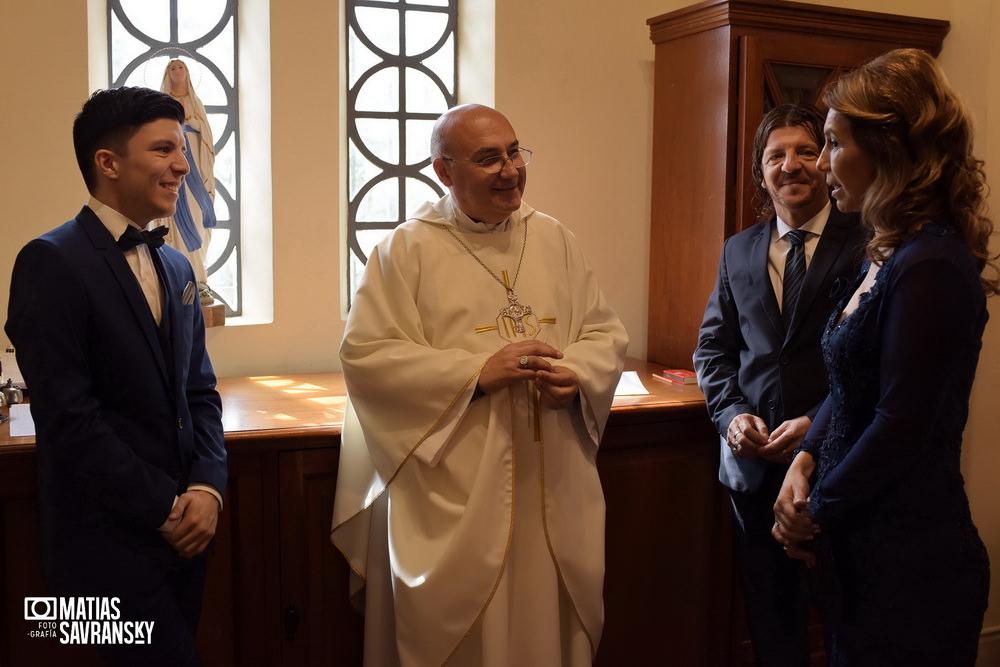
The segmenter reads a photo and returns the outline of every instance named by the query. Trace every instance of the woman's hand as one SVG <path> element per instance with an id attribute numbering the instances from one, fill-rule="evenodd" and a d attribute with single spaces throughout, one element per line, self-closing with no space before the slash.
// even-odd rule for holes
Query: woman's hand
<path id="1" fill-rule="evenodd" d="M 816 555 L 808 548 L 808 544 L 819 530 L 807 508 L 808 497 L 810 490 L 809 479 L 815 468 L 815 461 L 812 455 L 806 452 L 800 452 L 793 461 L 786 475 L 774 506 L 775 523 L 772 529 L 772 534 L 778 542 L 782 544 L 788 556 L 805 561 L 808 566 L 815 565 Z"/>

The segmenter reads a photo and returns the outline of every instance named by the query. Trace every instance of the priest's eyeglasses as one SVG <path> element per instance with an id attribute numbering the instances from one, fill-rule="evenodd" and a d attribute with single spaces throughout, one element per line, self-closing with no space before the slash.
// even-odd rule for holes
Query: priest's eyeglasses
<path id="1" fill-rule="evenodd" d="M 500 173 L 505 167 L 508 160 L 515 169 L 521 169 L 530 164 L 533 151 L 525 148 L 519 148 L 507 156 L 500 155 L 492 156 L 477 161 L 469 160 L 463 160 L 442 156 L 443 159 L 455 162 L 460 162 L 472 164 L 477 166 L 484 172 L 491 175 Z"/>

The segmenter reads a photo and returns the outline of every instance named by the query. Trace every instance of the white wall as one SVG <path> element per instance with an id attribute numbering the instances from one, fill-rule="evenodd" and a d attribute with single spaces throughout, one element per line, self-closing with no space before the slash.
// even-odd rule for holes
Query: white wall
<path id="1" fill-rule="evenodd" d="M 525 199 L 560 219 L 575 231 L 632 337 L 630 355 L 643 357 L 646 347 L 651 115 L 653 52 L 645 19 L 691 4 L 686 0 L 632 0 L 620 4 L 594 0 L 504 0 L 496 3 L 495 102 L 511 119 L 523 143 L 536 151 Z M 337 349 L 343 330 L 340 308 L 339 212 L 342 207 L 337 54 L 341 32 L 338 4 L 323 0 L 285 0 L 271 3 L 272 140 L 275 312 L 273 325 L 212 329 L 208 342 L 220 376 L 338 370 Z M 70 129 L 73 116 L 87 96 L 86 3 L 76 0 L 25 1 L 1 0 L 0 61 L 4 63 L 4 104 L 0 106 L 0 134 L 7 158 L 0 167 L 4 213 L 0 223 L 0 294 L 7 294 L 14 255 L 26 241 L 75 215 L 86 195 L 72 156 Z M 968 99 L 979 124 L 978 149 L 989 168 L 1000 159 L 1000 125 L 990 126 L 1000 100 L 1000 14 L 988 0 L 830 0 L 830 5 L 951 20 L 953 26 L 940 59 L 955 85 Z M 994 477 L 1000 469 L 1000 450 L 994 444 L 1000 425 L 995 397 L 1000 389 L 1000 335 L 994 322 L 987 331 L 967 437 L 966 473 L 975 516 L 995 561 L 1000 562 L 1000 510 Z M 986 625 L 1000 627 L 1000 577 L 996 577 Z M 6 301 L 0 298 L 0 319 L 6 319 Z"/>

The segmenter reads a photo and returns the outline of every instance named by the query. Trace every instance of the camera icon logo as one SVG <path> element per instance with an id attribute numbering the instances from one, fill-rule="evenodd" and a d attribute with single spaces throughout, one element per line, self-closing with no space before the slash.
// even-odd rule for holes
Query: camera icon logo
<path id="1" fill-rule="evenodd" d="M 26 597 L 24 600 L 24 619 L 27 621 L 48 621 L 57 620 L 58 605 L 56 597 Z"/>

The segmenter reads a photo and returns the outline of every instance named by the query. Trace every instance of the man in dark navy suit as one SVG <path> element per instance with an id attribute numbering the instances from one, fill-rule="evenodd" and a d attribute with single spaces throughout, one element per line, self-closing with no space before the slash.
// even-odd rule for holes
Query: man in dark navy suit
<path id="1" fill-rule="evenodd" d="M 6 328 L 29 391 L 37 441 L 44 570 L 52 594 L 70 597 L 94 596 L 119 598 L 120 620 L 154 622 L 152 633 L 145 645 L 101 647 L 109 663 L 117 665 L 199 665 L 194 642 L 204 582 L 206 551 L 215 533 L 227 478 L 220 398 L 215 389 L 215 375 L 206 351 L 204 323 L 192 268 L 182 254 L 162 244 L 162 233 L 144 231 L 151 220 L 172 215 L 188 167 L 184 156 L 183 107 L 168 95 L 139 87 L 95 92 L 77 117 L 73 129 L 74 147 L 91 199 L 77 217 L 24 246 L 15 262 Z"/>
<path id="2" fill-rule="evenodd" d="M 784 104 L 768 112 L 757 131 L 753 146 L 753 171 L 762 207 L 762 222 L 725 241 L 716 285 L 707 304 L 694 359 L 700 385 L 721 440 L 720 481 L 731 490 L 738 545 L 737 555 L 758 667 L 795 667 L 808 665 L 807 598 L 799 565 L 786 557 L 769 533 L 775 519 L 772 509 L 791 456 L 805 435 L 828 389 L 819 341 L 830 314 L 859 271 L 865 236 L 856 217 L 840 213 L 831 203 L 824 178 L 815 166 L 823 143 L 823 116 L 811 107 Z"/>

